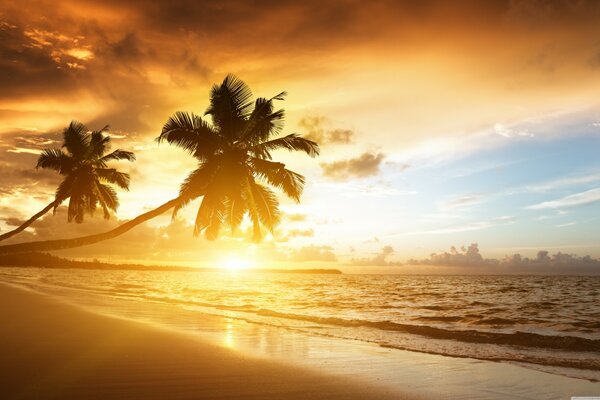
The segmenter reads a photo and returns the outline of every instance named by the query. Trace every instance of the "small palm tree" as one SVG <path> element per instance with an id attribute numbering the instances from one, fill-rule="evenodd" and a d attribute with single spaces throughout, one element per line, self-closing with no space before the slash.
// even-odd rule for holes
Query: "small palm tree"
<path id="1" fill-rule="evenodd" d="M 174 213 L 194 199 L 203 197 L 196 216 L 194 234 L 203 233 L 208 240 L 216 239 L 222 225 L 227 225 L 234 231 L 241 223 L 245 215 L 249 215 L 255 241 L 262 238 L 261 224 L 272 232 L 280 218 L 279 203 L 275 194 L 267 185 L 277 188 L 290 198 L 299 202 L 305 181 L 303 176 L 285 168 L 285 164 L 272 161 L 272 151 L 280 149 L 304 152 L 313 158 L 319 154 L 319 148 L 317 143 L 294 134 L 276 138 L 283 128 L 284 113 L 282 109 L 274 110 L 273 100 L 283 100 L 286 93 L 281 93 L 269 99 L 259 97 L 253 102 L 251 89 L 242 81 L 233 75 L 228 75 L 220 85 L 214 85 L 210 94 L 210 105 L 204 114 L 212 117 L 212 124 L 194 113 L 177 112 L 169 118 L 157 140 L 181 147 L 191 153 L 198 161 L 198 167 L 185 179 L 180 189 L 180 203 L 174 208 Z"/>
<path id="2" fill-rule="evenodd" d="M 110 137 L 103 134 L 109 127 L 89 133 L 87 126 L 73 120 L 68 127 L 63 130 L 63 144 L 62 148 L 44 149 L 38 159 L 36 168 L 41 168 L 54 170 L 64 177 L 56 191 L 54 200 L 47 206 L 17 228 L 0 236 L 1 241 L 22 231 L 29 225 L 52 209 L 56 208 L 69 198 L 67 218 L 69 222 L 74 221 L 78 223 L 83 222 L 85 213 L 93 214 L 98 205 L 102 208 L 106 219 L 110 218 L 110 211 L 116 211 L 119 204 L 116 190 L 109 185 L 113 184 L 125 190 L 129 188 L 130 176 L 113 168 L 109 168 L 107 164 L 114 160 L 135 161 L 134 153 L 119 149 L 107 154 L 109 147 Z"/>

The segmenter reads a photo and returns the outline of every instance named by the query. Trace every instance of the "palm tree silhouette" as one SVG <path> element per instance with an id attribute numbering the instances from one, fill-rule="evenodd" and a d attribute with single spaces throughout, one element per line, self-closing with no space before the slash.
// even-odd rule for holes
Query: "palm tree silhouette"
<path id="1" fill-rule="evenodd" d="M 283 99 L 286 93 L 281 93 L 269 99 L 261 98 L 251 101 L 252 93 L 245 83 L 233 75 L 228 75 L 220 85 L 213 86 L 210 95 L 210 105 L 205 114 L 211 116 L 212 124 L 198 115 L 178 112 L 169 118 L 157 140 L 181 147 L 192 154 L 198 161 L 198 168 L 187 177 L 181 186 L 179 196 L 109 231 L 77 238 L 41 241 L 0 246 L 0 254 L 34 251 L 48 251 L 83 246 L 114 238 L 142 223 L 173 209 L 175 213 L 198 196 L 203 198 L 197 214 L 194 231 L 196 235 L 203 232 L 208 239 L 216 238 L 222 225 L 229 225 L 233 230 L 240 225 L 244 215 L 249 214 L 256 241 L 261 237 L 261 224 L 272 230 L 279 220 L 278 200 L 273 191 L 260 182 L 266 183 L 281 190 L 292 199 L 299 201 L 305 181 L 303 176 L 287 169 L 283 163 L 272 161 L 272 151 L 279 149 L 304 152 L 313 158 L 319 154 L 318 144 L 294 134 L 273 139 L 283 128 L 284 110 L 273 110 L 273 101 Z"/>
<path id="2" fill-rule="evenodd" d="M 283 149 L 294 151 L 302 151 L 313 157 L 319 154 L 319 148 L 317 143 L 294 134 L 272 139 L 283 129 L 284 110 L 274 110 L 273 101 L 283 99 L 286 93 L 281 93 L 269 99 L 259 97 L 253 103 L 251 89 L 242 81 L 233 75 L 228 75 L 220 85 L 213 86 L 210 98 L 210 105 L 204 114 L 212 116 L 212 125 L 194 113 L 177 112 L 169 118 L 157 140 L 181 147 L 193 155 L 198 161 L 198 168 L 189 174 L 180 189 L 181 203 L 175 207 L 174 213 L 191 201 L 199 197 L 203 197 L 196 216 L 194 234 L 198 235 L 202 230 L 207 239 L 212 240 L 216 238 L 222 225 L 227 224 L 234 231 L 242 222 L 244 215 L 248 214 L 253 228 L 253 236 L 256 241 L 262 238 L 261 224 L 272 232 L 280 218 L 279 203 L 275 194 L 265 183 L 279 189 L 290 198 L 299 202 L 305 181 L 303 176 L 285 168 L 285 164 L 272 161 L 272 150 Z"/>
<path id="3" fill-rule="evenodd" d="M 109 185 L 113 184 L 128 191 L 130 176 L 113 168 L 109 168 L 107 164 L 111 161 L 118 160 L 135 161 L 135 155 L 131 152 L 118 149 L 110 153 L 106 154 L 109 148 L 110 137 L 103 134 L 109 126 L 90 133 L 87 127 L 79 122 L 73 120 L 68 127 L 63 130 L 63 143 L 62 148 L 44 149 L 38 159 L 36 168 L 40 168 L 53 170 L 65 177 L 56 190 L 54 200 L 43 209 L 15 229 L 0 236 L 0 241 L 16 235 L 52 209 L 55 211 L 60 204 L 69 198 L 67 217 L 68 221 L 83 222 L 85 214 L 93 214 L 99 205 L 102 209 L 106 219 L 110 218 L 110 211 L 116 211 L 119 204 L 116 191 Z"/>

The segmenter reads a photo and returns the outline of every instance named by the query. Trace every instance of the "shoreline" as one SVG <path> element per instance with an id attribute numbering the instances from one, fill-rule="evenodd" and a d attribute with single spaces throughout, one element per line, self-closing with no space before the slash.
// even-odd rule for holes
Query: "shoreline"
<path id="1" fill-rule="evenodd" d="M 3 355 L 3 365 L 0 377 L 0 391 L 3 399 L 121 399 L 166 399 L 234 398 L 295 399 L 362 399 L 371 397 L 385 399 L 417 399 L 417 397 L 375 386 L 358 384 L 350 379 L 322 374 L 268 360 L 254 358 L 181 334 L 139 323 L 88 312 L 35 292 L 3 284 L 0 287 L 0 301 L 4 304 L 19 305 L 18 310 L 13 307 L 1 307 L 0 312 L 0 350 Z"/>
<path id="2" fill-rule="evenodd" d="M 231 318 L 196 312 L 192 310 L 141 302 L 130 302 L 120 299 L 107 303 L 85 302 L 73 292 L 39 293 L 35 288 L 30 294 L 39 300 L 59 303 L 68 309 L 78 311 L 80 320 L 85 315 L 85 320 L 97 315 L 119 323 L 132 324 L 142 330 L 144 337 L 158 330 L 188 342 L 219 349 L 232 356 L 276 363 L 283 370 L 299 371 L 316 377 L 316 383 L 325 379 L 328 383 L 343 382 L 343 387 L 334 388 L 324 397 L 311 392 L 299 398 L 376 398 L 438 398 L 503 399 L 521 398 L 528 399 L 561 399 L 576 395 L 597 395 L 600 391 L 600 384 L 539 371 L 510 363 L 484 361 L 468 358 L 463 359 L 382 347 L 376 344 L 329 337 L 321 337 L 279 327 L 265 326 Z M 370 387 L 368 397 L 359 389 L 345 390 L 354 386 L 361 388 Z M 5 286 L 0 284 L 0 299 Z M 259 398 L 279 398 L 267 395 Z M 18 291 L 31 290 L 14 288 Z M 315 384 L 304 382 L 311 387 Z M 381 391 L 380 395 L 371 394 Z"/>

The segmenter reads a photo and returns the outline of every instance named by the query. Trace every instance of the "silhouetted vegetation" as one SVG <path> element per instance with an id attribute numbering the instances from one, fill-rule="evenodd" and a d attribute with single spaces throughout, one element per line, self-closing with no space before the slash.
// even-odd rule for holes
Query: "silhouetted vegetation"
<path id="1" fill-rule="evenodd" d="M 272 151 L 280 149 L 304 152 L 312 158 L 320 153 L 317 143 L 294 134 L 272 139 L 283 129 L 284 109 L 275 110 L 273 104 L 274 100 L 284 100 L 285 91 L 269 99 L 257 98 L 253 103 L 251 90 L 243 81 L 232 75 L 228 75 L 221 84 L 212 87 L 210 99 L 210 105 L 204 114 L 212 116 L 212 125 L 193 113 L 178 112 L 169 118 L 157 140 L 183 148 L 198 160 L 198 168 L 189 175 L 181 186 L 180 193 L 181 202 L 175 208 L 174 213 L 194 199 L 203 196 L 195 222 L 194 235 L 204 232 L 206 239 L 215 239 L 223 225 L 228 225 L 233 231 L 240 225 L 245 215 L 249 215 L 253 228 L 254 239 L 258 241 L 262 238 L 261 224 L 272 231 L 280 219 L 279 203 L 275 194 L 266 184 L 273 186 L 298 203 L 306 180 L 303 176 L 285 168 L 285 164 L 272 161 Z"/>
<path id="2" fill-rule="evenodd" d="M 21 232 L 34 222 L 52 209 L 54 210 L 69 198 L 67 217 L 69 222 L 74 221 L 78 223 L 83 222 L 85 213 L 92 215 L 99 205 L 102 209 L 105 218 L 109 219 L 111 211 L 115 212 L 119 204 L 116 192 L 111 185 L 115 185 L 125 190 L 129 189 L 130 175 L 108 167 L 110 161 L 122 160 L 135 161 L 135 155 L 131 152 L 118 149 L 110 153 L 106 154 L 109 149 L 110 137 L 103 134 L 109 126 L 90 133 L 86 126 L 73 120 L 68 127 L 63 130 L 63 147 L 43 150 L 38 159 L 36 168 L 40 168 L 53 170 L 65 177 L 56 190 L 54 200 L 39 212 L 13 230 L 0 235 L 0 241 L 7 239 Z"/>
<path id="3" fill-rule="evenodd" d="M 253 231 L 253 238 L 257 241 L 262 238 L 261 224 L 272 231 L 280 219 L 279 203 L 275 194 L 267 185 L 275 187 L 294 200 L 299 201 L 305 181 L 303 176 L 285 168 L 285 164 L 272 161 L 272 151 L 283 149 L 291 151 L 301 151 L 312 157 L 319 155 L 319 148 L 317 143 L 294 134 L 276 138 L 283 128 L 284 113 L 282 109 L 274 110 L 273 101 L 284 99 L 285 91 L 269 99 L 257 98 L 253 103 L 251 90 L 244 82 L 232 75 L 228 75 L 220 85 L 213 86 L 210 96 L 210 104 L 204 115 L 211 115 L 212 123 L 193 113 L 177 112 L 165 124 L 157 141 L 176 145 L 191 153 L 198 161 L 198 167 L 184 180 L 178 197 L 107 232 L 77 238 L 41 241 L 0 246 L 0 254 L 56 250 L 83 246 L 114 238 L 128 231 L 134 227 L 171 209 L 175 212 L 196 198 L 203 197 L 195 222 L 194 234 L 204 233 L 207 239 L 215 239 L 223 225 L 229 225 L 233 231 L 240 225 L 245 215 L 249 216 Z M 81 220 L 85 211 L 92 211 L 100 198 L 109 199 L 108 195 L 102 197 L 97 191 L 84 189 L 84 195 L 69 205 L 69 216 L 77 221 Z M 98 138 L 85 139 L 79 128 L 75 127 L 73 135 L 69 137 L 70 154 L 76 154 L 79 161 L 91 143 L 98 143 L 96 155 L 105 143 Z M 62 171 L 61 161 L 66 157 L 60 150 L 49 151 L 40 167 L 47 167 Z M 95 178 L 90 170 L 80 178 L 88 187 Z M 112 203 L 106 201 L 103 206 L 105 213 Z"/>
<path id="4" fill-rule="evenodd" d="M 129 263 L 118 264 L 102 262 L 97 260 L 91 261 L 80 261 L 67 259 L 45 253 L 26 253 L 22 254 L 12 254 L 4 256 L 0 259 L 0 267 L 33 267 L 63 269 L 126 270 L 151 271 L 175 271 L 192 272 L 223 271 L 223 268 L 203 268 L 163 265 L 149 265 Z M 317 274 L 341 274 L 341 271 L 334 269 L 252 269 L 251 272 L 282 273 Z"/>

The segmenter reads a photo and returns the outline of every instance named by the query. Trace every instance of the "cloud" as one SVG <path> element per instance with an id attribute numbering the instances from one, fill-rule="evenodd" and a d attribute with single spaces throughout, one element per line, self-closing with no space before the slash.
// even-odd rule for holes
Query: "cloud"
<path id="1" fill-rule="evenodd" d="M 291 229 L 287 231 L 285 236 L 288 238 L 299 237 L 313 237 L 314 235 L 314 230 L 309 228 L 310 229 Z"/>
<path id="2" fill-rule="evenodd" d="M 433 253 L 429 259 L 417 260 L 412 259 L 407 262 L 410 264 L 442 265 L 451 266 L 464 266 L 468 265 L 475 266 L 481 266 L 498 264 L 495 260 L 485 260 L 480 253 L 477 243 L 473 243 L 467 247 L 463 246 L 459 249 L 454 246 L 451 247 L 450 252 L 446 252 L 439 254 Z"/>
<path id="3" fill-rule="evenodd" d="M 333 251 L 333 248 L 329 246 L 317 245 L 309 245 L 296 250 L 292 250 L 289 255 L 290 261 L 301 262 L 311 262 L 318 261 L 329 262 L 333 262 L 337 260 L 337 257 Z"/>
<path id="4" fill-rule="evenodd" d="M 379 174 L 380 170 L 380 166 L 385 157 L 384 153 L 377 153 L 365 152 L 358 157 L 330 162 L 329 163 L 325 162 L 320 164 L 324 176 L 332 180 L 341 181 L 347 180 L 353 178 L 365 178 Z"/>
<path id="5" fill-rule="evenodd" d="M 480 194 L 467 194 L 469 195 L 464 195 L 456 198 L 444 204 L 443 208 L 449 209 L 453 209 L 466 208 L 480 203 L 484 200 L 484 196 Z"/>
<path id="6" fill-rule="evenodd" d="M 295 213 L 291 214 L 286 214 L 285 217 L 287 219 L 291 222 L 303 222 L 307 220 L 307 218 L 306 214 L 298 213 Z"/>
<path id="7" fill-rule="evenodd" d="M 335 129 L 325 129 L 324 127 L 327 123 L 327 118 L 318 116 L 316 117 L 305 117 L 300 120 L 298 124 L 301 128 L 305 130 L 304 136 L 309 139 L 315 141 L 321 145 L 340 144 L 349 144 L 353 142 L 355 134 L 352 130 L 339 128 Z"/>
<path id="8" fill-rule="evenodd" d="M 575 222 L 568 222 L 570 223 L 565 223 L 557 225 L 555 226 L 558 227 L 565 227 L 572 226 L 578 224 Z"/>
<path id="9" fill-rule="evenodd" d="M 390 261 L 387 259 L 395 253 L 395 252 L 392 246 L 387 245 L 382 247 L 380 251 L 372 257 L 366 258 L 352 259 L 351 262 L 352 265 L 361 266 L 396 266 L 403 265 L 399 262 Z"/>
<path id="10" fill-rule="evenodd" d="M 514 217 L 510 216 L 500 216 L 490 220 L 480 221 L 468 223 L 464 223 L 443 228 L 421 231 L 409 232 L 404 235 L 435 235 L 455 233 L 474 231 L 486 229 L 496 226 L 503 225 L 509 225 L 515 223 Z M 398 236 L 396 235 L 388 235 L 388 237 L 393 236 Z"/>
<path id="11" fill-rule="evenodd" d="M 497 122 L 494 126 L 494 131 L 496 134 L 506 138 L 517 137 L 534 137 L 534 135 L 526 129 L 518 129 L 511 127 L 505 125 Z"/>
<path id="12" fill-rule="evenodd" d="M 466 247 L 462 245 L 459 250 L 453 245 L 449 252 L 434 253 L 428 258 L 419 260 L 413 259 L 408 260 L 407 264 L 418 265 L 450 266 L 455 268 L 466 267 L 487 267 L 485 272 L 495 274 L 513 273 L 522 274 L 582 274 L 586 275 L 591 274 L 597 275 L 600 271 L 600 260 L 596 260 L 588 256 L 579 257 L 559 252 L 551 256 L 547 250 L 539 250 L 534 258 L 524 257 L 519 254 L 506 255 L 502 260 L 485 258 L 481 255 L 477 242 Z"/>
<path id="13" fill-rule="evenodd" d="M 310 228 L 305 229 L 290 229 L 286 231 L 281 234 L 276 235 L 277 242 L 281 243 L 286 242 L 294 238 L 301 238 L 314 237 L 314 230 Z"/>
<path id="14" fill-rule="evenodd" d="M 593 183 L 600 181 L 600 174 L 598 172 L 580 176 L 574 176 L 562 178 L 538 184 L 531 185 L 526 188 L 527 191 L 538 192 L 543 192 L 558 188 L 579 185 Z"/>
<path id="15" fill-rule="evenodd" d="M 595 46 L 595 47 L 592 53 L 588 59 L 588 63 L 590 67 L 595 68 L 600 68 L 600 43 Z"/>
<path id="16" fill-rule="evenodd" d="M 590 190 L 569 195 L 556 200 L 542 202 L 528 207 L 528 209 L 536 210 L 560 208 L 566 208 L 583 206 L 595 203 L 600 201 L 600 188 L 596 188 Z"/>

